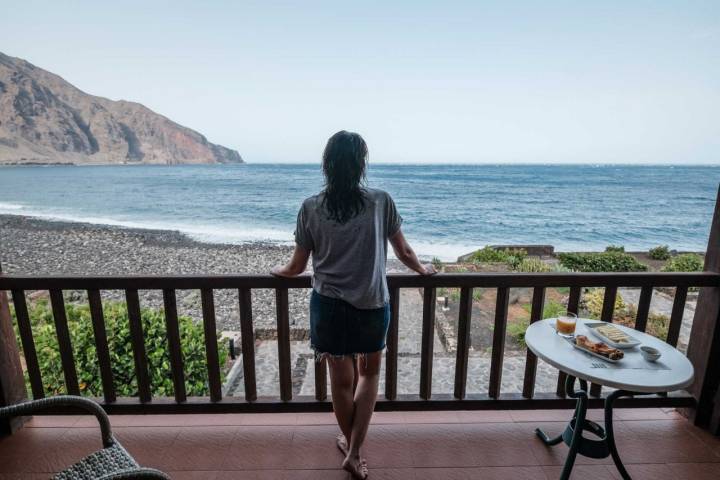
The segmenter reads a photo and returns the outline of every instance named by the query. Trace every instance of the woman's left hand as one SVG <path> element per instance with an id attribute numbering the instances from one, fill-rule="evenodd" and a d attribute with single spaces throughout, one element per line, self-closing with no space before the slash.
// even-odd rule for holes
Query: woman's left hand
<path id="1" fill-rule="evenodd" d="M 430 276 L 428 275 L 433 275 L 437 273 L 437 271 L 433 265 L 431 264 L 425 264 L 424 266 L 423 264 L 424 272 L 421 272 L 421 275 Z"/>
<path id="2" fill-rule="evenodd" d="M 272 268 L 270 272 L 273 276 L 280 277 L 290 277 L 295 276 L 288 272 L 286 266 L 277 266 Z"/>

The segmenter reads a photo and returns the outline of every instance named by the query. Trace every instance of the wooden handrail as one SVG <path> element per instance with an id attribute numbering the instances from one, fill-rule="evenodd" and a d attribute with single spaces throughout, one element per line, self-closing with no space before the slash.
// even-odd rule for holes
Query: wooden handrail
<path id="1" fill-rule="evenodd" d="M 720 287 L 720 273 L 712 272 L 684 273 L 671 273 L 625 272 L 619 273 L 445 273 L 428 276 L 412 274 L 388 274 L 387 279 L 390 288 L 432 288 L 449 287 L 496 288 L 500 287 L 519 288 L 544 287 L 642 287 L 646 286 L 663 287 L 693 286 L 698 287 Z M 310 275 L 303 275 L 292 278 L 284 278 L 267 275 L 240 274 L 236 275 L 163 275 L 81 276 L 59 275 L 47 276 L 7 275 L 0 275 L 0 290 L 80 290 L 97 289 L 101 290 L 224 289 L 251 288 L 310 288 Z"/>

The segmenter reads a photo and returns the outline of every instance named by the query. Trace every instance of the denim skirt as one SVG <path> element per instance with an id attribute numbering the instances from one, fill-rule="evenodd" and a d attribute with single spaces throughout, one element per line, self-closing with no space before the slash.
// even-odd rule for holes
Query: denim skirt
<path id="1" fill-rule="evenodd" d="M 388 330 L 390 318 L 390 309 L 387 303 L 382 307 L 374 309 L 359 309 L 343 300 L 322 295 L 313 290 L 310 302 L 310 314 L 311 346 L 319 359 L 324 355 L 338 356 L 363 354 L 381 351 L 386 347 L 386 335 Z"/>

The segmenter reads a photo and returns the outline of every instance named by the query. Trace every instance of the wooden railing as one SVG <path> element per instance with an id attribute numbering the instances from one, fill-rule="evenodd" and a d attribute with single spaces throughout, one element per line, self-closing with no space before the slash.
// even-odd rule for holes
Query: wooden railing
<path id="1" fill-rule="evenodd" d="M 43 379 L 38 362 L 25 295 L 26 291 L 44 290 L 49 292 L 67 393 L 79 395 L 78 380 L 65 310 L 63 291 L 78 290 L 87 292 L 103 389 L 102 405 L 111 413 L 326 411 L 332 407 L 327 398 L 325 362 L 315 364 L 315 396 L 293 398 L 291 370 L 288 290 L 310 288 L 310 278 L 306 276 L 288 279 L 262 275 L 188 276 L 58 276 L 38 277 L 0 274 L 0 291 L 11 291 L 28 376 L 33 398 L 44 397 Z M 643 332 L 646 328 L 651 298 L 655 287 L 676 288 L 667 339 L 674 347 L 678 342 L 688 287 L 720 287 L 720 273 L 697 273 L 567 273 L 535 274 L 499 273 L 439 274 L 434 276 L 388 275 L 391 309 L 391 321 L 387 341 L 384 398 L 378 402 L 378 410 L 551 408 L 570 407 L 574 401 L 564 398 L 564 375 L 559 373 L 557 393 L 535 393 L 537 358 L 527 351 L 522 394 L 502 393 L 501 386 L 510 288 L 533 288 L 530 322 L 542 319 L 546 288 L 569 287 L 568 310 L 577 312 L 583 287 L 603 287 L 605 292 L 601 320 L 612 321 L 618 287 L 641 288 L 635 328 Z M 179 335 L 176 290 L 200 290 L 210 397 L 190 397 L 186 395 L 182 348 Z M 106 290 L 124 290 L 127 305 L 138 394 L 138 398 L 117 398 L 114 386 L 100 292 Z M 214 293 L 217 289 L 237 289 L 239 302 L 245 397 L 223 397 L 216 333 Z M 275 290 L 278 346 L 279 398 L 262 398 L 257 395 L 251 290 L 261 288 Z M 458 339 L 453 394 L 432 394 L 436 290 L 441 287 L 460 288 Z M 152 396 L 140 309 L 139 290 L 162 291 L 167 332 L 167 343 L 175 398 Z M 399 289 L 423 289 L 420 378 L 417 395 L 398 394 Z M 497 293 L 489 383 L 485 394 L 466 394 L 474 288 L 495 289 Z M 630 406 L 693 406 L 697 399 L 685 392 L 627 399 L 623 403 Z M 599 386 L 593 386 L 591 406 L 601 402 Z"/>

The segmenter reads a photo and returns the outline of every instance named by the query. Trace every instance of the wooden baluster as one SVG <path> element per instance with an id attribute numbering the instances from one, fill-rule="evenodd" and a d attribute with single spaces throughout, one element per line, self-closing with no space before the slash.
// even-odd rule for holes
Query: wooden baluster
<path id="1" fill-rule="evenodd" d="M 432 381 L 432 370 L 434 337 L 435 315 L 436 291 L 434 287 L 425 287 L 423 294 L 423 318 L 421 344 L 420 394 L 421 398 L 427 400 L 431 399 Z"/>
<path id="2" fill-rule="evenodd" d="M 289 322 L 288 299 L 288 288 L 276 288 L 277 333 L 278 343 L 279 376 L 280 384 L 280 396 L 282 401 L 290 401 L 292 397 L 291 359 L 290 350 Z"/>
<path id="3" fill-rule="evenodd" d="M 51 303 L 61 359 L 66 386 L 67 393 L 70 395 L 80 395 L 79 386 L 74 359 L 64 303 L 63 295 L 61 290 L 51 290 L 50 295 Z"/>
<path id="4" fill-rule="evenodd" d="M 675 293 L 668 332 L 667 343 L 675 347 L 677 346 L 682 323 L 688 288 L 687 286 L 678 286 Z"/>
<path id="5" fill-rule="evenodd" d="M 532 398 L 534 393 L 537 364 L 537 358 L 528 348 L 527 352 L 525 369 L 523 390 L 522 395 L 526 398 Z M 533 294 L 530 324 L 531 324 L 542 319 L 544 307 L 545 287 L 534 287 Z"/>
<path id="6" fill-rule="evenodd" d="M 390 323 L 387 336 L 386 361 L 386 366 L 385 397 L 389 400 L 395 400 L 397 395 L 397 373 L 398 351 L 399 323 L 399 308 L 400 290 L 393 286 L 390 290 Z"/>
<path id="7" fill-rule="evenodd" d="M 38 360 L 30 321 L 24 291 L 20 290 L 12 290 L 12 295 L 17 321 L 18 329 L 22 344 L 24 357 L 34 399 L 40 399 L 44 398 L 44 392 L 42 378 Z"/>
<path id="8" fill-rule="evenodd" d="M 567 311 L 576 315 L 578 315 L 580 299 L 582 291 L 582 287 L 574 286 L 570 288 Z M 559 371 L 556 389 L 556 395 L 563 398 L 566 396 L 565 384 L 567 376 L 564 372 Z"/>
<path id="9" fill-rule="evenodd" d="M 253 325 L 252 302 L 251 289 L 242 287 L 239 291 L 239 302 L 243 367 L 245 394 L 245 400 L 251 402 L 257 400 L 255 361 L 255 342 Z"/>
<path id="10" fill-rule="evenodd" d="M 608 286 L 605 288 L 601 318 L 602 321 L 612 323 L 613 319 L 615 303 L 617 296 L 617 286 Z M 590 389 L 590 395 L 594 397 L 599 397 L 601 394 L 602 386 L 598 384 L 592 383 Z"/>
<path id="11" fill-rule="evenodd" d="M 179 331 L 177 309 L 176 292 L 172 289 L 163 289 L 163 295 L 166 329 L 167 335 L 170 361 L 174 390 L 174 396 L 177 403 L 182 403 L 187 400 L 181 342 Z"/>
<path id="12" fill-rule="evenodd" d="M 326 364 L 327 360 L 323 358 L 319 361 L 314 361 L 315 385 L 315 396 L 316 400 L 321 401 L 325 401 L 327 398 L 327 368 Z"/>
<path id="13" fill-rule="evenodd" d="M 509 287 L 499 287 L 497 291 L 493 337 L 493 342 L 491 362 L 491 367 L 489 383 L 489 396 L 495 399 L 499 398 L 501 389 L 502 371 L 504 356 L 504 351 L 508 309 L 509 299 Z"/>
<path id="14" fill-rule="evenodd" d="M 601 320 L 605 322 L 612 322 L 613 320 L 614 309 L 617 296 L 617 286 L 609 286 L 605 288 L 602 311 L 601 316 Z"/>
<path id="15" fill-rule="evenodd" d="M 103 389 L 103 395 L 106 403 L 112 403 L 116 401 L 116 394 L 114 386 L 114 381 L 112 372 L 103 310 L 101 298 L 99 290 L 92 289 L 87 291 L 97 355 L 99 364 Z"/>
<path id="16" fill-rule="evenodd" d="M 469 287 L 462 287 L 460 297 L 458 324 L 458 336 L 454 390 L 454 396 L 458 399 L 464 399 L 466 392 L 466 388 L 468 364 L 468 359 L 470 343 L 470 326 L 472 311 L 472 303 L 473 289 Z"/>
<path id="17" fill-rule="evenodd" d="M 638 304 L 637 313 L 635 321 L 635 329 L 642 332 L 646 332 L 646 328 L 653 291 L 653 286 L 642 287 Z"/>
<path id="18" fill-rule="evenodd" d="M 206 354 L 210 396 L 212 402 L 219 402 L 222 398 L 222 386 L 220 376 L 220 371 L 216 322 L 213 289 L 201 289 L 201 299 L 204 330 L 204 335 Z"/>
<path id="19" fill-rule="evenodd" d="M 138 292 L 136 289 L 129 289 L 125 291 L 131 337 L 137 382 L 140 402 L 147 403 L 152 400 L 148 370 L 148 363 L 144 341 L 144 336 L 142 324 Z"/>
<path id="20" fill-rule="evenodd" d="M 707 425 L 710 433 L 714 435 L 720 435 L 720 399 L 718 395 L 720 380 L 720 313 L 720 285 L 701 287 L 698 296 L 686 355 L 694 366 L 694 381 L 686 390 L 696 398 L 696 406 L 687 412 L 695 425 Z M 703 271 L 707 273 L 720 273 L 720 188 L 717 194 L 704 261 Z"/>

